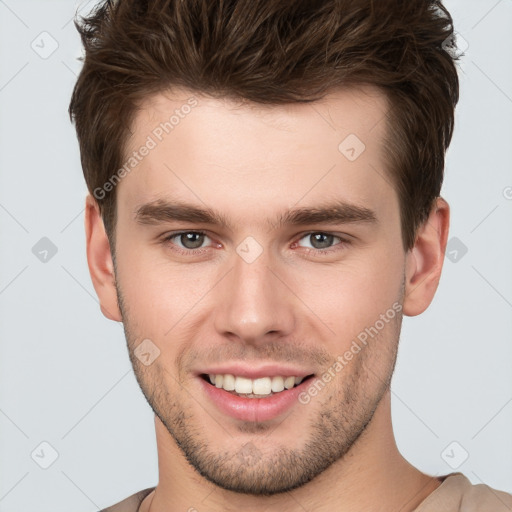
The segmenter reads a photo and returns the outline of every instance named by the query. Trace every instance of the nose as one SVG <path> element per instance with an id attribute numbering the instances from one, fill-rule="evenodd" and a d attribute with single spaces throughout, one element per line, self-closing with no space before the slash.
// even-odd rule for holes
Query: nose
<path id="1" fill-rule="evenodd" d="M 216 311 L 214 325 L 220 335 L 249 344 L 256 344 L 270 337 L 280 337 L 290 335 L 295 325 L 295 314 L 297 310 L 296 297 L 287 285 L 284 273 L 273 265 L 271 256 L 265 251 L 255 260 L 251 262 L 245 260 L 237 254 L 233 254 L 233 268 L 217 286 Z"/>

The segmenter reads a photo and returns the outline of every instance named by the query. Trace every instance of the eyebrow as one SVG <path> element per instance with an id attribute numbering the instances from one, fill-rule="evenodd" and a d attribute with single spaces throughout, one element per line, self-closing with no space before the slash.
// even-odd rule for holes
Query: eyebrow
<path id="1" fill-rule="evenodd" d="M 295 208 L 279 215 L 275 221 L 267 220 L 269 226 L 276 228 L 286 225 L 296 226 L 314 224 L 376 223 L 377 219 L 375 212 L 365 207 L 341 201 L 337 201 L 313 207 L 303 207 Z M 166 200 L 159 199 L 140 206 L 136 208 L 134 217 L 136 222 L 143 225 L 154 225 L 167 222 L 178 221 L 203 224 L 217 225 L 232 231 L 232 224 L 223 214 L 207 207 L 199 207 L 179 201 L 170 202 Z"/>

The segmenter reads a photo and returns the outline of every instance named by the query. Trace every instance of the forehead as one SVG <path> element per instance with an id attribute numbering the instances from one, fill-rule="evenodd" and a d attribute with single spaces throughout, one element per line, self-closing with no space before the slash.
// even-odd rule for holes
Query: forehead
<path id="1" fill-rule="evenodd" d="M 164 198 L 212 206 L 219 205 L 248 219 L 247 214 L 255 209 L 260 212 L 266 208 L 285 210 L 295 204 L 305 205 L 328 199 L 344 200 L 364 206 L 369 202 L 389 201 L 394 192 L 384 168 L 382 147 L 385 135 L 388 104 L 385 95 L 376 88 L 365 86 L 333 92 L 316 102 L 278 105 L 263 105 L 199 95 L 185 90 L 156 94 L 141 103 L 131 128 L 132 135 L 126 143 L 125 162 L 138 152 L 136 163 L 118 185 L 117 193 L 132 213 L 140 204 Z M 145 146 L 151 149 L 141 151 Z"/>
<path id="2" fill-rule="evenodd" d="M 374 129 L 383 120 L 389 107 L 387 98 L 383 91 L 369 85 L 340 89 L 325 95 L 322 99 L 310 102 L 296 102 L 280 104 L 264 104 L 229 98 L 215 98 L 184 89 L 177 88 L 149 96 L 139 103 L 132 127 L 132 135 L 127 144 L 136 143 L 139 136 L 158 129 L 158 124 L 169 122 L 173 128 L 164 132 L 163 136 L 168 135 L 180 125 L 183 132 L 184 121 L 192 112 L 193 118 L 201 120 L 206 132 L 213 120 L 216 125 L 216 131 L 220 136 L 222 129 L 230 127 L 237 123 L 243 124 L 246 131 L 261 129 L 262 125 L 269 130 L 287 131 L 293 133 L 295 138 L 303 136 L 312 137 L 316 131 L 320 136 L 327 129 L 340 134 L 348 130 L 359 133 L 363 137 Z M 194 132 L 201 136 L 205 135 L 198 123 L 194 128 Z"/>

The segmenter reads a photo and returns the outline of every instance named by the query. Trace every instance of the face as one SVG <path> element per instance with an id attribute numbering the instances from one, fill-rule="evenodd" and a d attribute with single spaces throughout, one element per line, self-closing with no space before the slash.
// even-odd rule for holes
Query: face
<path id="1" fill-rule="evenodd" d="M 138 381 L 151 406 L 191 465 L 204 477 L 222 488 L 257 495 L 271 495 L 302 486 L 344 456 L 363 432 L 388 387 L 395 362 L 404 293 L 405 254 L 402 245 L 398 199 L 384 164 L 386 97 L 370 87 L 338 92 L 312 104 L 262 107 L 196 96 L 186 92 L 155 96 L 145 102 L 136 117 L 128 144 L 127 159 L 137 150 L 138 162 L 117 184 L 116 287 L 131 358 Z M 281 387 L 280 377 L 304 377 L 298 386 L 264 397 L 253 397 Z M 212 386 L 208 375 L 224 375 L 215 382 Z M 172 127 L 162 124 L 175 114 Z"/>

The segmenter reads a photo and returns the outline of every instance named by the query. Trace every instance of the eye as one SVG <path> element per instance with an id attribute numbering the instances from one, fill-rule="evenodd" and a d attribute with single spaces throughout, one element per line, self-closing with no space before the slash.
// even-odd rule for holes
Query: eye
<path id="1" fill-rule="evenodd" d="M 192 231 L 173 233 L 165 237 L 162 241 L 164 244 L 169 243 L 176 246 L 179 252 L 193 252 L 196 250 L 201 249 L 206 240 L 211 240 L 204 232 Z"/>
<path id="2" fill-rule="evenodd" d="M 296 244 L 300 246 L 305 247 L 308 251 L 319 252 L 333 252 L 326 250 L 339 245 L 344 245 L 348 242 L 340 237 L 329 233 L 319 232 L 315 232 L 313 233 L 309 233 L 302 237 Z M 306 245 L 301 245 L 301 241 L 306 240 Z"/>
<path id="3" fill-rule="evenodd" d="M 211 246 L 221 247 L 221 244 L 215 244 L 206 233 L 199 231 L 183 231 L 168 234 L 162 240 L 162 244 L 170 246 L 172 250 L 185 255 L 191 255 L 201 253 L 206 249 Z M 330 254 L 343 248 L 351 242 L 333 234 L 322 232 L 312 232 L 304 235 L 296 242 L 292 245 L 303 247 L 308 253 L 321 254 Z M 211 242 L 207 245 L 204 245 L 207 241 Z"/>

